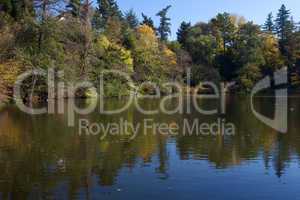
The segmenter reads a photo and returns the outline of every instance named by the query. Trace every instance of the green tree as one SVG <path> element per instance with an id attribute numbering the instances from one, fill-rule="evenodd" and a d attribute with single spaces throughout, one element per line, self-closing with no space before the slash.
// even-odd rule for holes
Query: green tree
<path id="1" fill-rule="evenodd" d="M 262 76 L 262 66 L 266 63 L 263 54 L 263 41 L 260 35 L 260 28 L 258 25 L 254 25 L 252 22 L 248 22 L 240 27 L 239 34 L 238 32 L 238 37 L 235 43 L 235 49 L 236 63 L 238 67 L 236 70 L 238 70 L 238 81 L 242 89 L 248 92 Z"/>
<path id="2" fill-rule="evenodd" d="M 282 5 L 278 12 L 277 17 L 275 21 L 276 21 L 276 30 L 277 34 L 281 41 L 283 41 L 287 40 L 292 31 L 293 26 L 291 21 L 290 18 L 291 18 L 290 14 L 290 10 L 287 10 L 285 6 L 286 5 Z"/>
<path id="3" fill-rule="evenodd" d="M 170 26 L 171 26 L 170 20 L 172 20 L 168 17 L 167 16 L 168 12 L 171 7 L 170 5 L 168 6 L 157 13 L 157 14 L 155 15 L 160 17 L 160 24 L 157 30 L 160 37 L 161 41 L 167 41 L 168 39 L 169 34 L 171 34 L 171 30 Z"/>
<path id="4" fill-rule="evenodd" d="M 142 14 L 143 22 L 142 20 L 141 25 L 146 25 L 150 27 L 154 30 L 156 30 L 156 28 L 155 28 L 153 20 L 152 21 L 151 17 L 146 16 L 143 12 Z"/>
<path id="5" fill-rule="evenodd" d="M 68 6 L 67 4 L 67 8 L 74 17 L 80 17 L 81 1 L 82 0 L 70 0 Z"/>
<path id="6" fill-rule="evenodd" d="M 226 13 L 218 14 L 215 19 L 212 20 L 212 22 L 217 28 L 220 33 L 223 43 L 223 50 L 225 54 L 226 50 L 232 46 L 235 35 L 236 28 L 234 23 L 232 19 L 230 14 L 225 12 Z"/>
<path id="7" fill-rule="evenodd" d="M 201 65 L 193 65 L 191 68 L 191 77 L 192 81 L 191 85 L 193 86 L 197 86 L 198 85 L 202 82 L 209 81 L 217 83 L 221 80 L 220 74 L 219 74 L 218 70 L 211 66 L 203 65 L 199 64 Z"/>
<path id="8" fill-rule="evenodd" d="M 129 11 L 125 13 L 125 20 L 129 26 L 130 28 L 135 29 L 136 29 L 139 24 L 139 21 L 136 14 L 135 13 L 133 9 L 130 9 Z"/>
<path id="9" fill-rule="evenodd" d="M 122 12 L 121 12 L 117 3 L 115 0 L 97 0 L 97 7 L 95 15 L 93 21 L 94 27 L 98 28 L 106 26 L 109 19 L 109 18 L 113 18 L 117 20 L 121 20 L 122 18 Z"/>
<path id="10" fill-rule="evenodd" d="M 273 33 L 275 29 L 275 26 L 273 20 L 273 16 L 272 12 L 270 13 L 269 13 L 266 21 L 263 27 L 263 30 L 268 33 Z"/>
<path id="11" fill-rule="evenodd" d="M 279 38 L 279 47 L 281 52 L 285 59 L 285 63 L 288 67 L 290 71 L 291 69 L 295 63 L 295 57 L 292 55 L 295 55 L 295 51 L 296 49 L 294 48 L 295 44 L 294 45 L 295 40 L 294 35 L 295 30 L 295 26 L 289 10 L 286 9 L 285 5 L 282 5 L 278 12 L 276 20 L 276 31 Z"/>
<path id="12" fill-rule="evenodd" d="M 191 29 L 191 24 L 190 22 L 188 23 L 184 21 L 185 22 L 182 22 L 179 29 L 178 28 L 177 37 L 177 41 L 184 47 L 186 44 L 187 39 L 189 31 L 190 27 Z"/>
<path id="13" fill-rule="evenodd" d="M 255 25 L 251 22 L 249 22 L 240 27 L 238 34 L 238 37 L 236 38 L 234 46 L 235 54 L 237 65 L 242 66 L 246 65 L 248 63 L 254 63 L 259 66 L 265 63 L 263 56 L 262 48 L 263 46 L 262 39 L 260 36 L 260 29 L 258 25 Z"/>
<path id="14" fill-rule="evenodd" d="M 239 72 L 238 77 L 238 81 L 241 91 L 246 92 L 250 92 L 253 87 L 254 87 L 255 83 L 261 79 L 262 77 L 260 67 L 255 64 L 251 63 L 247 63 Z"/>
<path id="15" fill-rule="evenodd" d="M 12 8 L 11 12 L 11 16 L 18 20 L 23 19 L 25 15 L 26 16 L 34 16 L 35 12 L 34 11 L 34 5 L 33 0 L 11 0 L 11 8 Z"/>

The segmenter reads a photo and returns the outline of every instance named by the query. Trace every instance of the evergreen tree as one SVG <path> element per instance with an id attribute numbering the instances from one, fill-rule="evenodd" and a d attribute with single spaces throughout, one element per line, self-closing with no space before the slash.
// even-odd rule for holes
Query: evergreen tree
<path id="1" fill-rule="evenodd" d="M 268 33 L 273 33 L 275 28 L 273 20 L 273 15 L 272 13 L 273 12 L 269 13 L 266 21 L 263 27 L 263 30 Z"/>
<path id="2" fill-rule="evenodd" d="M 236 28 L 234 23 L 233 22 L 230 14 L 225 12 L 226 13 L 218 14 L 216 18 L 212 20 L 212 23 L 217 27 L 218 31 L 219 32 L 223 42 L 223 46 L 224 54 L 225 54 L 227 48 L 232 46 L 232 45 L 235 35 Z"/>
<path id="3" fill-rule="evenodd" d="M 177 37 L 178 42 L 184 46 L 185 46 L 187 38 L 188 33 L 191 27 L 191 23 L 190 22 L 188 23 L 184 21 L 185 22 L 182 22 L 179 29 L 178 28 Z"/>
<path id="4" fill-rule="evenodd" d="M 142 14 L 143 20 L 141 24 L 142 25 L 148 25 L 146 26 L 153 28 L 151 29 L 156 30 L 156 28 L 155 28 L 153 20 L 152 21 L 151 17 L 146 16 L 143 12 Z"/>
<path id="5" fill-rule="evenodd" d="M 114 18 L 114 20 L 121 20 L 122 18 L 122 12 L 121 12 L 117 3 L 115 0 L 97 0 L 97 4 L 98 4 L 95 14 L 92 21 L 93 27 L 98 30 L 102 28 L 105 28 L 110 18 Z"/>
<path id="6" fill-rule="evenodd" d="M 81 0 L 70 0 L 69 5 L 68 3 L 67 8 L 74 17 L 79 17 L 80 15 Z"/>
<path id="7" fill-rule="evenodd" d="M 134 9 L 130 9 L 129 11 L 125 13 L 125 19 L 130 28 L 134 29 L 139 25 L 139 21 L 134 11 L 132 10 Z"/>
<path id="8" fill-rule="evenodd" d="M 275 21 L 276 21 L 276 31 L 281 41 L 286 40 L 292 31 L 293 26 L 291 21 L 290 18 L 290 11 L 286 9 L 285 5 L 282 5 L 278 12 L 277 17 Z"/>
<path id="9" fill-rule="evenodd" d="M 160 37 L 161 41 L 167 41 L 168 39 L 169 34 L 171 34 L 171 30 L 170 27 L 171 25 L 170 20 L 171 20 L 167 15 L 168 12 L 171 7 L 170 5 L 168 6 L 157 13 L 157 14 L 155 15 L 160 17 L 160 26 L 158 28 L 158 33 Z"/>

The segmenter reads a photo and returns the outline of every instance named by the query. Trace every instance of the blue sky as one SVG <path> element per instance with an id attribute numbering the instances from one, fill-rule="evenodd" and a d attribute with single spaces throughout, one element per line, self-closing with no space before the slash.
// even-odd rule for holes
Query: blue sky
<path id="1" fill-rule="evenodd" d="M 121 9 L 125 11 L 133 8 L 140 18 L 141 16 L 141 12 L 143 12 L 154 19 L 156 24 L 158 24 L 158 20 L 155 14 L 162 8 L 168 5 L 172 5 L 169 15 L 172 20 L 172 38 L 176 38 L 176 32 L 180 24 L 183 20 L 188 21 L 195 23 L 201 21 L 207 21 L 218 13 L 221 12 L 227 12 L 244 16 L 247 20 L 252 21 L 258 24 L 263 24 L 265 20 L 268 13 L 271 12 L 275 15 L 281 4 L 285 4 L 288 9 L 290 9 L 294 17 L 295 21 L 300 21 L 300 0 L 117 0 Z"/>

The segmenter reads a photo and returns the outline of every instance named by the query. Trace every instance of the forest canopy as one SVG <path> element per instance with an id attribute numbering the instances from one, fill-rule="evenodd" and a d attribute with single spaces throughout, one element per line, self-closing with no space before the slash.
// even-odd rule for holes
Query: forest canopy
<path id="1" fill-rule="evenodd" d="M 166 81 L 178 81 L 190 88 L 204 81 L 229 82 L 236 82 L 235 91 L 246 92 L 250 91 L 257 81 L 266 76 L 272 76 L 275 71 L 282 68 L 288 71 L 290 88 L 296 88 L 300 83 L 300 30 L 289 9 L 282 5 L 274 16 L 271 12 L 267 17 L 264 25 L 258 25 L 242 17 L 228 13 L 220 13 L 207 22 L 199 22 L 195 24 L 188 22 L 182 22 L 177 32 L 177 40 L 170 40 L 171 20 L 167 14 L 173 6 L 169 5 L 153 14 L 159 19 L 159 24 L 155 24 L 153 19 L 142 12 L 141 17 L 133 10 L 121 11 L 116 0 L 98 0 L 94 2 L 90 0 L 0 0 L 0 100 L 12 96 L 12 90 L 14 82 L 19 75 L 27 70 L 55 68 L 56 72 L 64 69 L 65 75 L 62 81 L 75 82 L 82 80 L 91 80 L 97 86 L 101 72 L 108 69 L 118 70 L 129 74 L 137 84 L 151 81 L 159 85 Z M 109 76 L 105 86 L 107 96 L 117 96 L 129 94 L 124 81 L 117 77 Z M 32 77 L 23 88 L 28 91 L 34 86 L 34 93 L 42 97 L 46 92 L 43 80 Z M 187 68 L 192 72 L 191 81 L 187 81 Z M 144 92 L 152 91 L 148 87 Z M 24 98 L 29 98 L 25 91 Z"/>

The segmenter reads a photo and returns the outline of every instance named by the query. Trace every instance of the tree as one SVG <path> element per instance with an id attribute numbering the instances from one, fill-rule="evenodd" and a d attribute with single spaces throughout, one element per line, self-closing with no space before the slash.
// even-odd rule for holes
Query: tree
<path id="1" fill-rule="evenodd" d="M 97 27 L 101 27 L 99 26 L 105 27 L 109 19 L 110 18 L 114 18 L 117 20 L 121 20 L 122 18 L 122 12 L 121 12 L 117 3 L 115 0 L 97 0 L 98 7 L 97 7 L 95 16 L 97 17 L 95 18 L 94 19 L 94 24 L 97 24 Z"/>
<path id="2" fill-rule="evenodd" d="M 273 20 L 273 16 L 272 12 L 270 13 L 269 13 L 266 21 L 263 27 L 263 30 L 268 33 L 273 33 L 275 29 L 274 23 Z"/>
<path id="3" fill-rule="evenodd" d="M 183 48 L 186 44 L 187 38 L 189 31 L 190 27 L 191 29 L 191 24 L 190 22 L 188 23 L 184 21 L 185 22 L 182 22 L 179 29 L 178 28 L 177 36 L 177 40 L 182 46 L 183 44 Z"/>
<path id="4" fill-rule="evenodd" d="M 34 5 L 33 0 L 11 0 L 10 7 L 11 5 L 11 16 L 16 19 L 19 20 L 24 18 L 24 16 L 34 16 Z"/>
<path id="5" fill-rule="evenodd" d="M 177 41 L 173 41 L 169 43 L 168 44 L 168 48 L 170 48 L 176 55 L 177 64 L 171 70 L 172 75 L 173 73 L 173 77 L 176 77 L 180 81 L 184 81 L 187 69 L 192 66 L 192 59 L 188 52 L 182 48 L 181 44 Z"/>
<path id="6" fill-rule="evenodd" d="M 275 21 L 276 21 L 276 32 L 281 41 L 283 41 L 287 40 L 292 31 L 292 23 L 290 19 L 291 18 L 290 13 L 290 11 L 286 9 L 285 5 L 282 5 L 278 12 L 277 17 Z"/>
<path id="7" fill-rule="evenodd" d="M 151 17 L 146 16 L 143 12 L 142 14 L 143 22 L 142 20 L 141 25 L 146 25 L 150 27 L 154 30 L 156 30 L 156 28 L 155 28 L 153 20 L 152 21 Z"/>
<path id="8" fill-rule="evenodd" d="M 115 18 L 109 18 L 106 25 L 104 33 L 109 39 L 111 41 L 115 43 L 122 43 L 123 40 L 122 35 L 123 37 L 122 30 L 122 22 L 119 20 Z"/>
<path id="9" fill-rule="evenodd" d="M 97 68 L 106 69 L 114 69 L 121 70 L 125 72 L 132 72 L 133 70 L 133 60 L 131 56 L 131 52 L 125 49 L 121 46 L 119 46 L 119 45 L 109 41 L 107 37 L 103 35 L 101 35 L 98 39 L 97 37 L 97 42 L 93 45 L 95 45 L 96 58 L 97 56 L 99 59 L 97 64 Z"/>
<path id="10" fill-rule="evenodd" d="M 234 53 L 236 58 L 235 61 L 236 61 L 238 66 L 244 66 L 249 63 L 253 63 L 259 66 L 266 63 L 265 62 L 263 57 L 262 46 L 263 48 L 262 38 L 258 35 L 260 35 L 260 29 L 258 25 L 255 25 L 251 22 L 249 22 L 239 28 L 238 36 L 235 41 L 234 48 Z"/>
<path id="11" fill-rule="evenodd" d="M 125 13 L 125 20 L 129 26 L 129 27 L 133 29 L 137 28 L 138 24 L 139 26 L 139 21 L 134 11 L 132 10 L 134 9 L 130 9 L 129 11 Z"/>
<path id="12" fill-rule="evenodd" d="M 208 81 L 217 83 L 221 80 L 219 72 L 214 67 L 200 64 L 201 65 L 193 65 L 191 68 L 191 79 L 192 83 L 191 84 L 195 86 L 199 85 L 202 82 Z"/>
<path id="13" fill-rule="evenodd" d="M 171 20 L 167 15 L 168 12 L 171 7 L 170 5 L 168 6 L 157 13 L 157 14 L 155 15 L 160 17 L 160 26 L 158 27 L 158 31 L 161 41 L 167 41 L 168 39 L 169 34 L 171 34 L 171 30 L 170 26 L 171 26 L 170 20 Z"/>
<path id="14" fill-rule="evenodd" d="M 70 0 L 69 5 L 68 3 L 67 8 L 74 17 L 80 17 L 80 16 L 81 0 Z"/>
<path id="15" fill-rule="evenodd" d="M 294 48 L 291 46 L 294 46 L 294 36 L 295 26 L 292 18 L 290 15 L 290 11 L 286 9 L 285 5 L 282 5 L 278 12 L 276 20 L 276 31 L 279 38 L 279 47 L 281 52 L 285 59 L 285 64 L 288 66 L 289 70 L 292 68 L 295 62 L 291 61 L 293 60 L 293 52 Z"/>
<path id="16" fill-rule="evenodd" d="M 220 33 L 223 43 L 223 49 L 224 53 L 226 52 L 227 48 L 231 47 L 233 43 L 233 38 L 234 40 L 236 28 L 234 23 L 230 15 L 231 14 L 224 12 L 226 13 L 219 14 L 212 20 L 212 24 L 216 27 Z"/>
<path id="17" fill-rule="evenodd" d="M 282 68 L 284 65 L 284 61 L 280 51 L 279 48 L 278 40 L 277 39 L 273 34 L 266 33 L 261 36 L 262 44 L 263 42 L 262 50 L 265 62 L 265 65 L 262 66 L 262 71 L 263 75 L 268 76 L 272 76 L 275 71 Z"/>
<path id="18" fill-rule="evenodd" d="M 8 61 L 0 63 L 0 81 L 1 85 L 0 90 L 0 98 L 2 94 L 3 95 L 8 96 L 8 97 L 13 95 L 13 86 L 16 81 L 18 76 L 24 71 L 24 66 L 18 61 L 8 60 Z"/>
<path id="19" fill-rule="evenodd" d="M 158 78 L 162 76 L 161 70 L 162 71 L 160 59 L 159 44 L 158 40 L 153 29 L 150 27 L 146 25 L 142 25 L 137 28 L 137 38 L 136 45 L 134 49 L 134 62 L 135 80 L 140 81 L 147 80 L 151 80 L 154 78 Z"/>
<path id="20" fill-rule="evenodd" d="M 241 90 L 245 92 L 250 92 L 253 87 L 254 87 L 255 83 L 261 79 L 262 77 L 261 71 L 259 67 L 255 64 L 251 63 L 249 63 L 243 67 L 239 72 L 238 77 L 238 82 Z"/>
<path id="21" fill-rule="evenodd" d="M 237 79 L 242 89 L 246 90 L 248 92 L 262 76 L 262 66 L 264 66 L 266 62 L 263 55 L 263 41 L 260 35 L 260 27 L 257 25 L 255 25 L 251 22 L 249 22 L 240 27 L 240 28 L 237 40 L 235 46 L 235 53 L 237 66 L 241 66 L 237 68 L 238 72 L 238 76 Z"/>

